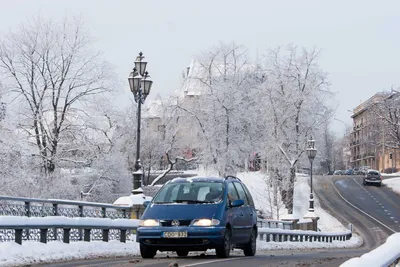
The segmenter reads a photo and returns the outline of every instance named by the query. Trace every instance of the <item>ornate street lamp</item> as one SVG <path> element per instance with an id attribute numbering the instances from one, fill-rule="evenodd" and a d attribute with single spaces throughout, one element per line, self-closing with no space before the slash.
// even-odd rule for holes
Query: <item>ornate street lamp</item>
<path id="1" fill-rule="evenodd" d="M 141 106 L 144 102 L 146 98 L 149 94 L 152 86 L 153 81 L 151 80 L 149 75 L 146 69 L 147 63 L 144 59 L 143 53 L 140 52 L 135 61 L 135 66 L 133 70 L 128 77 L 128 81 L 135 100 L 138 104 L 137 119 L 137 138 L 136 155 L 135 170 L 133 174 L 133 193 L 137 189 L 143 185 L 143 173 L 141 169 L 140 152 L 140 142 L 141 120 Z"/>
<path id="2" fill-rule="evenodd" d="M 315 147 L 315 139 L 314 141 L 312 137 L 307 142 L 307 146 L 306 150 L 310 163 L 310 172 L 311 184 L 310 188 L 311 188 L 310 192 L 309 207 L 309 212 L 314 212 L 314 207 L 313 188 L 313 179 L 312 181 L 313 175 L 312 177 L 313 169 L 313 161 L 316 155 L 317 151 L 317 150 Z"/>

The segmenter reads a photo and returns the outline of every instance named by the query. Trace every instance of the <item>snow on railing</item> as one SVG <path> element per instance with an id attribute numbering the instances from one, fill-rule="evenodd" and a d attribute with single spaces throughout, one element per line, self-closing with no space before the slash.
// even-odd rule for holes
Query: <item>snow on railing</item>
<path id="1" fill-rule="evenodd" d="M 268 228 L 258 228 L 258 235 L 259 239 L 268 242 L 287 242 L 285 241 L 294 242 L 331 242 L 335 240 L 342 241 L 349 240 L 352 236 L 352 229 L 346 231 L 340 232 L 318 232 L 307 230 L 291 230 Z"/>
<path id="2" fill-rule="evenodd" d="M 26 198 L 20 197 L 0 196 L 0 215 L 13 216 L 41 217 L 48 216 L 86 217 L 115 218 L 130 218 L 131 211 L 129 207 L 120 206 L 104 203 L 87 202 L 66 200 L 46 199 Z"/>
<path id="3" fill-rule="evenodd" d="M 366 253 L 361 256 L 350 259 L 343 263 L 340 267 L 373 266 L 382 266 L 380 267 L 397 266 L 400 262 L 400 233 L 395 233 L 388 237 L 386 242 L 380 246 L 370 252 Z"/>
<path id="4" fill-rule="evenodd" d="M 293 229 L 293 225 L 292 221 L 288 221 L 272 220 L 268 220 L 262 219 L 264 220 L 258 220 L 257 223 L 258 227 L 261 228 L 274 228 L 289 229 Z"/>

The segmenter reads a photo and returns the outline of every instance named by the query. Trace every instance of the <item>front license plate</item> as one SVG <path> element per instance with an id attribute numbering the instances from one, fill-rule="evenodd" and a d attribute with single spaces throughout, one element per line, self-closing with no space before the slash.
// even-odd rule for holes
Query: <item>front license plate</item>
<path id="1" fill-rule="evenodd" d="M 164 232 L 163 235 L 164 238 L 186 238 L 187 236 L 187 232 L 185 231 L 181 231 L 183 232 Z"/>

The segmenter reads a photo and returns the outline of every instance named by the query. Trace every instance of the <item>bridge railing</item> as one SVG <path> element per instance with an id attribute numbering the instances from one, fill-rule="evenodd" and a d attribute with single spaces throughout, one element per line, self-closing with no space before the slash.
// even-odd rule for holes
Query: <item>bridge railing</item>
<path id="1" fill-rule="evenodd" d="M 0 230 L 7 231 L 9 239 L 0 241 L 14 241 L 19 244 L 22 244 L 22 241 L 28 239 L 24 235 L 28 230 L 31 234 L 36 233 L 37 237 L 30 240 L 39 241 L 43 243 L 53 240 L 61 240 L 65 243 L 81 240 L 85 241 L 100 240 L 107 242 L 111 239 L 118 239 L 122 242 L 126 242 L 127 239 L 131 239 L 131 230 L 136 230 L 138 225 L 138 220 L 130 219 L 89 218 L 72 218 L 61 216 L 33 217 L 18 216 L 0 216 Z M 83 230 L 83 236 L 76 231 Z M 57 228 L 57 233 L 51 232 Z M 2 236 L 0 231 L 0 237 Z"/>
<path id="2" fill-rule="evenodd" d="M 110 204 L 102 203 L 86 202 L 65 200 L 47 199 L 25 198 L 4 196 L 0 196 L 0 216 L 17 216 L 38 217 L 55 216 L 78 217 L 87 217 L 110 218 L 130 218 L 131 214 L 131 211 L 129 207 L 118 206 Z"/>
<path id="3" fill-rule="evenodd" d="M 286 241 L 293 242 L 328 242 L 332 243 L 332 241 L 345 241 L 351 239 L 352 235 L 352 231 L 351 229 L 341 232 L 317 232 L 309 230 L 286 230 L 282 229 L 262 228 L 258 228 L 258 238 L 263 241 L 270 242 L 288 242 Z"/>
<path id="4" fill-rule="evenodd" d="M 276 228 L 292 230 L 293 228 L 293 222 L 291 221 L 272 220 L 267 220 L 263 219 L 264 220 L 258 220 L 257 222 L 257 226 L 260 228 Z"/>

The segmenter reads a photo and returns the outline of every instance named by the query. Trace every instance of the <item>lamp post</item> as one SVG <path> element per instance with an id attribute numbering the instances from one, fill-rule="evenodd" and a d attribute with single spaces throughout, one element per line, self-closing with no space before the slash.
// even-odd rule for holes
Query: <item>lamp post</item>
<path id="1" fill-rule="evenodd" d="M 135 66 L 133 70 L 130 74 L 128 78 L 130 89 L 134 96 L 134 100 L 138 103 L 137 118 L 137 137 L 136 155 L 135 170 L 133 174 L 133 191 L 137 189 L 143 185 L 143 173 L 141 169 L 140 152 L 140 143 L 141 121 L 141 106 L 144 102 L 146 98 L 149 94 L 153 83 L 146 69 L 147 63 L 144 59 L 143 53 L 140 52 L 135 61 Z"/>
<path id="2" fill-rule="evenodd" d="M 313 175 L 312 177 L 313 169 L 313 161 L 316 155 L 317 151 L 317 150 L 315 147 L 315 139 L 314 141 L 312 137 L 307 142 L 307 150 L 306 148 L 307 153 L 310 163 L 310 174 L 311 182 L 310 191 L 309 208 L 309 212 L 314 212 L 314 207 L 313 188 L 313 179 L 312 181 Z"/>

